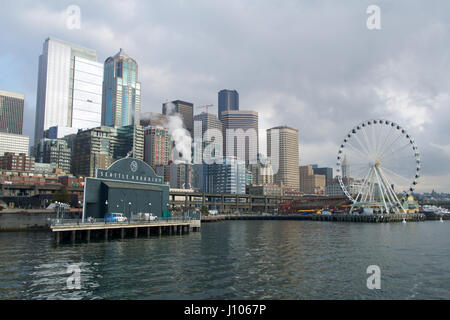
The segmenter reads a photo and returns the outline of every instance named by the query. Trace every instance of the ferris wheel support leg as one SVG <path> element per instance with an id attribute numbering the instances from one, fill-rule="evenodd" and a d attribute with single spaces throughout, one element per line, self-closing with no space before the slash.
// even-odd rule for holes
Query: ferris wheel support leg
<path id="1" fill-rule="evenodd" d="M 380 167 L 378 167 L 376 168 L 379 179 L 381 183 L 380 186 L 383 192 L 383 200 L 386 207 L 387 204 L 387 209 L 388 209 L 387 213 L 395 212 L 395 210 L 393 210 L 394 204 L 395 203 L 391 198 L 390 194 L 389 193 L 389 188 L 385 179 L 383 179 L 383 177 L 381 173 Z M 386 201 L 387 199 L 387 203 Z"/>
<path id="2" fill-rule="evenodd" d="M 366 176 L 366 178 L 365 178 L 363 183 L 360 188 L 356 198 L 355 197 L 355 202 L 357 202 L 359 197 L 361 196 L 361 200 L 363 195 L 362 192 L 362 191 L 366 189 L 366 184 L 369 177 L 371 173 L 372 167 L 371 169 L 370 167 L 369 172 Z"/>
<path id="3" fill-rule="evenodd" d="M 401 202 L 398 198 L 394 191 L 390 186 L 391 185 L 390 182 L 384 174 L 382 170 L 380 168 L 380 173 L 383 178 L 387 181 L 389 185 L 389 190 L 391 191 L 392 195 L 394 198 L 396 202 L 399 206 L 403 212 L 404 213 L 406 214 L 407 213 Z"/>
<path id="4" fill-rule="evenodd" d="M 379 171 L 380 177 L 384 182 L 387 193 L 386 191 L 388 198 L 391 205 L 391 209 L 395 212 L 393 213 L 398 213 L 398 205 L 402 206 L 401 205 L 395 195 L 395 194 L 392 189 L 389 181 L 384 175 L 381 169 L 380 167 Z"/>

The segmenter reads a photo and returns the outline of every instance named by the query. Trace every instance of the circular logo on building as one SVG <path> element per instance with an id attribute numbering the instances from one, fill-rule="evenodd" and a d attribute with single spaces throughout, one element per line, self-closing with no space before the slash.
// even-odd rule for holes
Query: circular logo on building
<path id="1" fill-rule="evenodd" d="M 138 165 L 136 161 L 132 161 L 130 165 L 130 168 L 132 172 L 136 172 L 138 168 Z"/>

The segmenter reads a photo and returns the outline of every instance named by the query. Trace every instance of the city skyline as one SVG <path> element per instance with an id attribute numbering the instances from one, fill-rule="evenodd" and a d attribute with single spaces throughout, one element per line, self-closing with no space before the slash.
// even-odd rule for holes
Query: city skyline
<path id="1" fill-rule="evenodd" d="M 140 64 L 140 79 L 143 87 L 142 112 L 159 111 L 162 101 L 181 99 L 200 105 L 217 102 L 217 92 L 223 88 L 235 88 L 240 94 L 240 108 L 258 111 L 260 118 L 260 146 L 265 147 L 265 129 L 284 124 L 297 128 L 300 132 L 301 166 L 318 162 L 321 166 L 335 168 L 334 161 L 340 143 L 348 130 L 361 121 L 373 118 L 384 118 L 399 122 L 414 136 L 423 156 L 423 177 L 418 186 L 418 191 L 450 191 L 450 171 L 447 165 L 450 155 L 447 132 L 445 132 L 446 106 L 448 102 L 448 79 L 442 70 L 448 70 L 448 64 L 440 54 L 442 43 L 449 31 L 441 11 L 428 10 L 423 18 L 419 2 L 409 2 L 408 7 L 381 1 L 380 9 L 389 8 L 391 13 L 386 12 L 383 27 L 380 31 L 368 31 L 365 25 L 367 4 L 353 5 L 340 4 L 316 6 L 304 3 L 297 5 L 305 12 L 305 19 L 292 23 L 291 31 L 285 28 L 274 44 L 265 44 L 262 39 L 255 37 L 248 25 L 263 20 L 273 8 L 268 4 L 261 5 L 247 23 L 238 16 L 236 21 L 246 32 L 234 39 L 240 44 L 249 43 L 245 51 L 231 53 L 227 56 L 214 54 L 223 45 L 200 54 L 202 47 L 188 50 L 182 60 L 191 59 L 192 64 L 181 64 L 177 57 L 183 44 L 179 37 L 171 38 L 171 44 L 161 35 L 183 33 L 179 25 L 170 25 L 157 17 L 159 13 L 163 18 L 169 9 L 176 15 L 181 11 L 175 4 L 160 4 L 151 10 L 141 3 L 142 16 L 132 4 L 126 16 L 118 20 L 116 25 L 107 21 L 107 17 L 117 17 L 124 11 L 120 4 L 113 4 L 105 14 L 95 15 L 102 2 L 91 4 L 83 1 L 79 4 L 83 14 L 81 30 L 69 30 L 65 23 L 65 7 L 58 3 L 36 5 L 25 2 L 16 6 L 6 3 L 4 12 L 11 11 L 9 16 L 1 15 L 5 30 L 15 28 L 15 36 L 1 33 L 7 50 L 0 57 L 0 66 L 5 73 L 5 79 L 0 79 L 0 89 L 25 94 L 25 106 L 24 133 L 33 139 L 34 116 L 38 68 L 37 59 L 44 39 L 51 36 L 97 50 L 99 62 L 117 52 L 117 47 L 124 47 Z M 142 17 L 149 13 L 153 22 L 148 27 L 150 39 L 143 36 L 138 27 L 135 36 L 120 30 L 120 25 L 133 18 L 141 27 L 146 24 Z M 269 28 L 274 23 L 278 23 L 281 17 L 289 17 L 292 4 L 283 4 L 276 8 L 273 21 L 262 25 L 273 37 L 279 34 Z M 322 31 L 314 34 L 319 42 L 302 30 L 301 26 L 313 27 L 320 22 L 307 19 L 308 15 L 321 16 Z M 219 39 L 222 32 L 216 28 L 201 31 L 210 40 Z M 232 2 L 228 13 L 237 13 L 247 5 Z M 356 49 L 351 58 L 339 48 L 345 43 Z M 217 20 L 221 4 L 205 9 Z M 293 36 L 303 40 L 307 50 L 289 41 Z M 292 44 L 290 52 L 281 53 L 273 47 L 285 47 L 286 43 Z M 202 23 L 194 23 L 186 26 L 198 31 Z M 162 44 L 161 49 L 152 46 L 152 53 L 147 50 L 149 44 Z M 235 67 L 230 63 L 243 57 L 243 61 Z M 332 36 L 337 38 L 337 44 L 326 42 Z M 183 10 L 201 10 L 194 4 L 191 9 L 184 6 Z M 408 18 L 402 18 L 400 12 L 406 10 Z M 278 69 L 274 69 L 270 61 L 278 62 Z M 23 37 L 25 41 L 13 42 L 16 37 Z M 261 64 L 268 66 L 263 70 L 258 69 Z M 352 39 L 346 38 L 345 33 L 352 34 Z M 258 48 L 259 58 L 253 59 Z M 231 21 L 222 20 L 228 27 Z M 241 78 L 237 72 L 248 75 Z M 390 19 L 395 14 L 397 22 Z"/>

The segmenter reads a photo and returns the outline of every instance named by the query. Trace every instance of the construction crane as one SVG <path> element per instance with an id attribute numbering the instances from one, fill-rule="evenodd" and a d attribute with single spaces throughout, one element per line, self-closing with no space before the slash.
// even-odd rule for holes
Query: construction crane
<path id="1" fill-rule="evenodd" d="M 209 107 L 213 107 L 215 105 L 211 104 L 207 104 L 209 105 L 199 106 L 198 105 L 197 109 L 205 109 L 206 111 L 206 113 L 208 113 L 208 109 Z"/>

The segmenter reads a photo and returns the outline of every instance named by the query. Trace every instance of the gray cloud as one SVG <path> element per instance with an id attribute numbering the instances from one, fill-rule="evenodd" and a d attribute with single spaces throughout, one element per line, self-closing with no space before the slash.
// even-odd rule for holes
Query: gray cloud
<path id="1" fill-rule="evenodd" d="M 375 117 L 387 118 L 401 123 L 415 138 L 422 152 L 424 177 L 422 186 L 450 192 L 450 181 L 444 177 L 450 174 L 449 159 L 450 133 L 447 127 L 449 116 L 450 68 L 449 49 L 450 23 L 448 19 L 449 1 L 376 1 L 381 9 L 381 31 L 369 31 L 366 27 L 366 9 L 373 1 L 271 1 L 252 0 L 210 1 L 202 0 L 152 1 L 77 1 L 82 13 L 82 30 L 70 30 L 65 27 L 64 12 L 71 1 L 8 1 L 2 1 L 3 9 L 0 13 L 0 36 L 3 42 L 0 57 L 0 87 L 25 93 L 27 101 L 26 132 L 32 134 L 37 77 L 37 61 L 45 37 L 52 36 L 96 49 L 101 61 L 123 48 L 138 61 L 143 91 L 143 111 L 161 111 L 161 102 L 174 99 L 191 101 L 198 105 L 217 102 L 217 92 L 223 88 L 238 89 L 242 108 L 259 111 L 261 130 L 283 123 L 300 129 L 301 162 L 333 166 L 339 144 L 348 130 L 361 121 Z M 265 134 L 262 130 L 260 144 L 264 150 Z"/>

